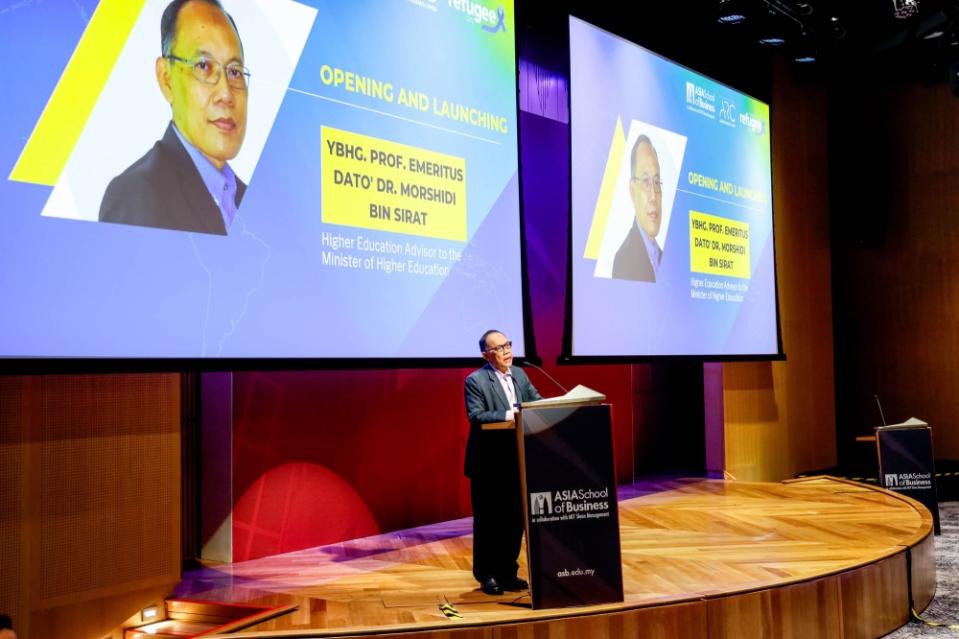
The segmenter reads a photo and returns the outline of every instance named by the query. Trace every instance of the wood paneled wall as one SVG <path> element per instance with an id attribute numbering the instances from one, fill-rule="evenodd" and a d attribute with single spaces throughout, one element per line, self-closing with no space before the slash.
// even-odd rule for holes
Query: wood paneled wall
<path id="1" fill-rule="evenodd" d="M 723 408 L 725 427 L 725 470 L 737 479 L 774 481 L 792 476 L 800 471 L 832 466 L 836 461 L 829 214 L 827 162 L 826 98 L 823 88 L 812 85 L 799 86 L 784 61 L 775 69 L 772 114 L 773 197 L 778 291 L 783 346 L 787 361 L 728 363 L 723 365 Z"/>
<path id="2" fill-rule="evenodd" d="M 13 616 L 20 639 L 63 637 L 100 639 L 150 601 L 162 599 L 180 579 L 180 401 L 179 374 L 138 375 L 0 376 L 0 582 L 0 609 Z"/>
<path id="3" fill-rule="evenodd" d="M 841 189 L 843 211 L 836 211 L 840 240 L 834 250 L 836 265 L 837 402 L 841 450 L 855 457 L 855 436 L 870 433 L 882 420 L 875 399 L 880 397 L 886 420 L 893 423 L 915 416 L 932 425 L 935 454 L 938 459 L 959 459 L 959 393 L 955 392 L 959 368 L 959 118 L 959 101 L 944 83 L 932 86 L 889 84 L 879 77 L 866 81 L 870 88 L 868 108 L 859 108 L 850 89 L 829 118 L 835 123 L 832 144 L 849 161 L 832 172 Z"/>

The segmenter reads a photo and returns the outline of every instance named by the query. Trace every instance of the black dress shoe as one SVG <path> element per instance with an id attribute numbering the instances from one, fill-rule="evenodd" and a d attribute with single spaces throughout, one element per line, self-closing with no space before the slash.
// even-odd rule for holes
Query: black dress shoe
<path id="1" fill-rule="evenodd" d="M 518 577 L 512 577 L 498 580 L 498 584 L 504 591 L 519 591 L 526 590 L 530 587 L 527 581 Z"/>
<path id="2" fill-rule="evenodd" d="M 504 590 L 496 579 L 492 577 L 490 577 L 481 582 L 481 589 L 485 594 L 492 595 L 498 595 L 503 594 Z"/>

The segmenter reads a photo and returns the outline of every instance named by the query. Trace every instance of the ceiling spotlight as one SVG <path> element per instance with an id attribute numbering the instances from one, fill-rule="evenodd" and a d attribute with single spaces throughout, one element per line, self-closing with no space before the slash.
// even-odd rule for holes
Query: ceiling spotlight
<path id="1" fill-rule="evenodd" d="M 799 1 L 794 4 L 795 10 L 801 15 L 807 16 L 811 14 L 813 10 L 812 5 L 808 2 Z"/>
<path id="2" fill-rule="evenodd" d="M 716 19 L 722 24 L 737 24 L 741 23 L 745 21 L 745 15 L 738 13 L 730 13 L 732 14 L 722 15 Z"/>
<path id="3" fill-rule="evenodd" d="M 773 47 L 778 47 L 807 35 L 802 22 L 795 17 L 783 4 L 768 4 L 768 12 L 764 19 L 758 20 L 758 24 L 753 31 L 757 36 L 758 43 L 764 46 Z M 777 3 L 781 0 L 776 0 Z"/>
<path id="4" fill-rule="evenodd" d="M 719 0 L 719 5 L 717 21 L 722 24 L 738 24 L 746 21 L 746 16 L 741 0 Z"/>
<path id="5" fill-rule="evenodd" d="M 835 16 L 829 17 L 829 29 L 832 36 L 838 40 L 844 38 L 846 35 L 846 29 L 839 18 Z"/>
<path id="6" fill-rule="evenodd" d="M 915 16 L 918 12 L 919 4 L 918 0 L 892 0 L 893 8 L 895 17 L 899 19 L 907 19 Z"/>
<path id="7" fill-rule="evenodd" d="M 817 59 L 818 52 L 814 44 L 807 40 L 800 43 L 795 49 L 793 57 L 794 62 L 802 64 L 809 64 L 815 62 Z"/>

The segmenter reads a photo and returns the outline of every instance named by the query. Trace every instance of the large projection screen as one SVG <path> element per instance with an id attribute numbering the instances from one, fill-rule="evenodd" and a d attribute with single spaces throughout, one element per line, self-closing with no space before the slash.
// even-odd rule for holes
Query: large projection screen
<path id="1" fill-rule="evenodd" d="M 513 0 L 222 0 L 241 40 L 238 54 L 211 17 L 211 40 L 175 40 L 175 60 L 161 57 L 160 20 L 169 0 L 79 0 L 67 2 L 0 1 L 0 53 L 7 99 L 0 101 L 0 202 L 0 282 L 5 308 L 0 315 L 0 358 L 345 358 L 396 359 L 477 357 L 477 337 L 492 326 L 509 334 L 520 357 L 524 352 L 518 173 L 515 30 Z M 168 67 L 170 95 L 160 89 Z M 241 65 L 251 74 L 244 88 Z"/>
<path id="2" fill-rule="evenodd" d="M 772 208 L 769 106 L 583 21 L 570 16 L 571 196 L 571 328 L 569 356 L 595 357 L 698 356 L 707 357 L 774 357 L 779 355 Z"/>

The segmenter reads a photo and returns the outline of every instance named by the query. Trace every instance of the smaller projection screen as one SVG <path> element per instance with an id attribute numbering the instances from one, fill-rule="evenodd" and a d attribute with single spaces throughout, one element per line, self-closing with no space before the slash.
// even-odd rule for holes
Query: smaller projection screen
<path id="1" fill-rule="evenodd" d="M 271 358 L 394 359 L 478 357 L 477 338 L 490 327 L 505 331 L 524 355 L 518 171 L 515 36 L 513 0 L 221 0 L 225 13 L 207 3 L 187 3 L 169 48 L 161 50 L 161 21 L 170 0 L 79 0 L 48 2 L 0 1 L 0 53 L 7 99 L 0 101 L 0 292 L 0 358 Z"/>
<path id="2" fill-rule="evenodd" d="M 571 353 L 575 357 L 706 356 L 775 356 L 779 354 L 772 213 L 769 106 L 572 16 L 570 20 L 571 186 Z"/>

